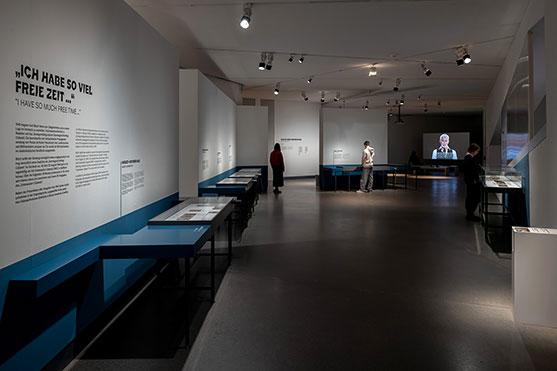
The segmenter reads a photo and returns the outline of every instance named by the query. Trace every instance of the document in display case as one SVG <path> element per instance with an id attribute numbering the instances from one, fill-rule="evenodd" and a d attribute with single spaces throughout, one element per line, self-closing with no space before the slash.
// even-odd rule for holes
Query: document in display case
<path id="1" fill-rule="evenodd" d="M 486 188 L 501 189 L 501 190 L 508 189 L 522 189 L 522 175 L 512 168 L 484 168 L 484 175 L 481 176 L 482 186 Z"/>
<path id="2" fill-rule="evenodd" d="M 232 207 L 233 198 L 227 197 L 192 197 L 150 220 L 148 224 L 210 224 L 225 213 L 227 216 Z"/>

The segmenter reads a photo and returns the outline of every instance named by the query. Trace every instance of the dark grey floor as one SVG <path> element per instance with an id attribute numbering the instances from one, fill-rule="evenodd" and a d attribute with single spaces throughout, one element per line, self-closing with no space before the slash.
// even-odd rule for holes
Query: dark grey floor
<path id="1" fill-rule="evenodd" d="M 480 225 L 464 221 L 461 183 L 457 179 L 423 181 L 418 191 L 391 190 L 362 194 L 352 192 L 322 193 L 316 191 L 314 181 L 298 180 L 288 182 L 283 194 L 276 198 L 271 194 L 263 197 L 236 253 L 232 266 L 222 280 L 215 303 L 208 311 L 191 351 L 179 347 L 171 354 L 144 351 L 138 354 L 112 356 L 99 344 L 96 353 L 90 351 L 70 366 L 73 370 L 116 369 L 177 370 L 183 366 L 187 370 L 336 370 L 355 369 L 502 370 L 557 369 L 557 330 L 515 325 L 512 318 L 511 261 L 495 257 L 483 242 L 483 232 Z M 137 331 L 126 341 L 125 329 L 133 325 L 133 319 L 122 325 L 118 342 L 141 342 Z M 141 305 L 137 305 L 129 311 L 141 311 Z"/>

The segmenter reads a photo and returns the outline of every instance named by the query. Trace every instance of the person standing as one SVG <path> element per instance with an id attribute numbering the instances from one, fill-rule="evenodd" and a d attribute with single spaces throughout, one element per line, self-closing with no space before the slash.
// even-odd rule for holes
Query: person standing
<path id="1" fill-rule="evenodd" d="M 480 177 L 481 169 L 475 158 L 480 153 L 480 146 L 472 142 L 468 148 L 467 152 L 463 160 L 462 167 L 464 177 L 464 181 L 466 185 L 466 197 L 465 201 L 466 215 L 466 219 L 470 221 L 481 221 L 481 218 L 475 215 L 475 211 L 477 208 L 481 198 L 481 184 Z"/>
<path id="2" fill-rule="evenodd" d="M 284 181 L 283 174 L 285 170 L 284 160 L 279 143 L 276 143 L 273 150 L 270 155 L 270 163 L 272 168 L 273 174 L 273 185 L 274 189 L 273 192 L 276 194 L 282 193 L 279 188 L 280 187 L 284 186 Z"/>
<path id="3" fill-rule="evenodd" d="M 358 191 L 359 193 L 368 192 L 372 192 L 373 180 L 373 165 L 374 149 L 370 146 L 370 142 L 366 140 L 363 144 L 364 149 L 363 149 L 361 161 L 362 173 L 360 183 L 360 188 Z"/>

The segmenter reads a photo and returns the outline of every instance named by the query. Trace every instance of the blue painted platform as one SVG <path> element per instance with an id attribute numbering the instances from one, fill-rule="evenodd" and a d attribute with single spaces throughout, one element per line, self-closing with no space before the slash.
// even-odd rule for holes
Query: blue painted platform
<path id="1" fill-rule="evenodd" d="M 213 231 L 211 227 L 207 225 L 174 225 L 170 226 L 152 225 L 145 227 L 133 234 L 129 235 L 120 235 L 115 237 L 104 243 L 100 247 L 100 259 L 109 259 L 150 258 L 158 259 L 163 258 L 193 257 L 203 246 L 212 237 Z"/>

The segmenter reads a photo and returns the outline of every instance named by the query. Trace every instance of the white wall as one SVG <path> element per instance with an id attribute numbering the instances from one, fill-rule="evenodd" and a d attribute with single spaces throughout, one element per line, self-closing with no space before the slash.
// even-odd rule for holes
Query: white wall
<path id="1" fill-rule="evenodd" d="M 174 49 L 124 2 L 108 0 L 88 1 L 58 0 L 55 6 L 47 6 L 40 0 L 3 1 L 0 16 L 0 165 L 0 234 L 2 241 L 0 252 L 0 268 L 20 260 L 117 218 L 121 215 L 142 207 L 177 191 L 178 115 L 178 58 Z M 16 123 L 63 127 L 69 136 L 67 148 L 29 152 L 16 152 Z M 33 184 L 16 187 L 16 158 L 30 157 L 36 162 L 41 157 L 56 156 L 67 156 L 67 174 L 38 180 Z M 79 188 L 77 177 L 92 171 L 76 170 L 77 152 L 89 152 L 94 150 L 107 151 L 108 161 L 97 170 L 108 172 L 106 176 Z M 120 191 L 121 162 L 125 160 L 140 160 L 138 168 L 144 171 L 144 185 L 123 196 Z M 16 80 L 62 91 L 65 98 L 61 101 L 16 92 Z M 40 80 L 43 72 L 54 74 L 91 85 L 92 96 L 67 86 L 59 87 Z M 107 131 L 108 143 L 79 149 L 77 137 L 79 129 Z M 16 203 L 16 192 L 28 192 L 53 186 L 63 187 L 65 193 L 31 201 Z M 21 64 L 39 69 L 39 79 L 16 76 Z M 17 98 L 21 102 L 33 102 L 34 108 L 17 104 Z M 43 109 L 47 104 L 53 104 L 54 111 Z"/>
<path id="2" fill-rule="evenodd" d="M 320 105 L 315 103 L 284 101 L 277 100 L 275 103 L 275 123 L 274 127 L 275 141 L 281 144 L 283 154 L 285 163 L 285 176 L 310 176 L 317 175 L 319 170 L 319 123 Z"/>
<path id="3" fill-rule="evenodd" d="M 554 66 L 557 61 L 557 51 L 555 47 L 557 40 L 557 3 L 553 1 L 545 1 L 545 43 L 546 70 L 547 76 L 546 80 L 547 108 L 546 139 L 530 153 L 530 203 L 531 225 L 557 228 L 557 195 L 555 191 L 557 187 L 557 72 Z"/>
<path id="4" fill-rule="evenodd" d="M 498 121 L 500 117 L 501 111 L 517 65 L 518 59 L 526 41 L 528 31 L 544 16 L 544 0 L 532 0 L 513 41 L 511 47 L 486 103 L 485 110 L 485 131 L 484 144 L 489 143 Z"/>
<path id="5" fill-rule="evenodd" d="M 384 110 L 374 110 L 364 111 L 360 109 L 350 109 L 324 108 L 322 111 L 322 117 L 323 127 L 322 131 L 323 141 L 322 145 L 323 157 L 323 164 L 327 165 L 336 164 L 359 164 L 361 160 L 361 156 L 363 147 L 363 142 L 368 139 L 375 151 L 374 162 L 378 164 L 388 162 L 388 132 L 387 119 Z"/>
<path id="6" fill-rule="evenodd" d="M 236 166 L 236 104 L 207 78 L 199 72 L 198 124 L 198 143 L 200 151 L 199 174 L 199 182 L 206 180 L 219 174 Z"/>
<path id="7" fill-rule="evenodd" d="M 257 166 L 262 166 L 267 165 L 269 153 L 268 150 L 268 137 L 269 133 L 268 124 L 268 108 L 260 106 L 237 106 L 237 165 L 246 166 L 252 165 Z"/>
<path id="8" fill-rule="evenodd" d="M 199 86 L 199 74 L 198 70 L 180 70 L 179 73 L 179 161 L 179 189 L 180 197 L 191 196 L 197 196 L 198 192 L 199 172 L 199 164 L 200 152 L 198 142 L 198 116 L 199 96 L 198 92 Z"/>
<path id="9" fill-rule="evenodd" d="M 545 16 L 545 51 L 547 80 L 546 78 L 547 110 L 546 139 L 529 153 L 530 209 L 530 225 L 548 227 L 557 227 L 557 215 L 554 211 L 557 207 L 557 196 L 555 190 L 557 186 L 557 79 L 557 71 L 552 67 L 557 61 L 557 51 L 554 46 L 557 42 L 557 2 L 553 1 L 533 0 L 530 4 L 511 47 L 510 52 L 497 79 L 486 106 L 486 140 L 490 139 L 499 115 L 517 63 L 520 51 L 526 41 L 528 31 L 540 20 Z"/>
<path id="10" fill-rule="evenodd" d="M 197 70 L 180 70 L 180 170 L 180 196 L 197 196 L 198 183 L 220 174 L 236 166 L 236 104 L 207 78 Z"/>

